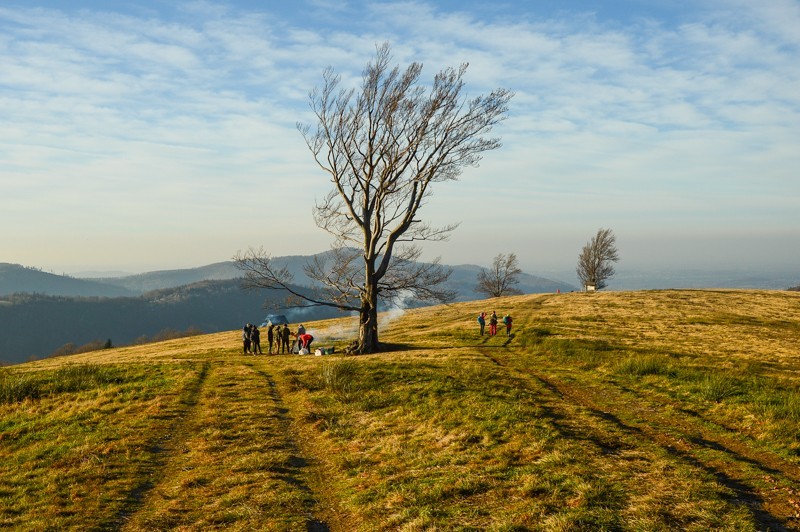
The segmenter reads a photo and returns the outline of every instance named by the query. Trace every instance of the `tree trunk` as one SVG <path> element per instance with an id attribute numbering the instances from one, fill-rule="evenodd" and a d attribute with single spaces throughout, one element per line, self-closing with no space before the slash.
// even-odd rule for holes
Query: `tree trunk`
<path id="1" fill-rule="evenodd" d="M 377 291 L 374 286 L 368 285 L 367 293 L 363 296 L 359 317 L 359 341 L 358 352 L 364 354 L 377 352 L 379 347 L 378 334 L 377 295 Z"/>

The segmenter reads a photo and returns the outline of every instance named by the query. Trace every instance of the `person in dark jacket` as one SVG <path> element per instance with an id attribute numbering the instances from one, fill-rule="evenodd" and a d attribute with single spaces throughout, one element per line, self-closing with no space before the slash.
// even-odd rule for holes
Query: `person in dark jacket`
<path id="1" fill-rule="evenodd" d="M 243 328 L 242 334 L 243 346 L 243 353 L 247 354 L 250 350 L 250 342 L 251 344 L 250 332 L 251 324 L 247 323 Z"/>
<path id="2" fill-rule="evenodd" d="M 260 344 L 260 332 L 257 326 L 253 325 L 251 329 L 251 349 L 253 355 L 259 354 L 263 354 Z"/>
<path id="3" fill-rule="evenodd" d="M 274 325 L 270 323 L 268 327 L 267 335 L 268 345 L 268 354 L 273 354 L 274 331 L 273 330 Z"/>
<path id="4" fill-rule="evenodd" d="M 281 355 L 284 351 L 288 354 L 291 353 L 289 345 L 290 343 L 290 337 L 291 333 L 289 329 L 288 324 L 284 324 L 284 326 L 281 330 L 281 336 L 280 349 Z"/>
<path id="5" fill-rule="evenodd" d="M 513 320 L 510 314 L 506 314 L 502 320 L 506 327 L 507 336 L 510 336 Z"/>

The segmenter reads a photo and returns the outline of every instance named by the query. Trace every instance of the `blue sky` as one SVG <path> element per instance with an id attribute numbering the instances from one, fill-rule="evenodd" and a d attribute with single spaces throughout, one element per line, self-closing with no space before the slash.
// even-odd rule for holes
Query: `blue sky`
<path id="1" fill-rule="evenodd" d="M 197 266 L 230 259 L 238 250 L 263 246 L 275 255 L 310 254 L 328 249 L 329 237 L 312 223 L 313 200 L 326 194 L 329 183 L 313 161 L 295 124 L 310 121 L 307 92 L 321 83 L 323 69 L 331 65 L 353 87 L 378 42 L 390 41 L 396 63 L 423 62 L 426 83 L 439 69 L 468 62 L 466 93 L 475 96 L 501 86 L 515 91 L 507 120 L 494 129 L 504 146 L 486 154 L 479 167 L 466 169 L 458 182 L 441 184 L 421 214 L 435 224 L 462 223 L 449 241 L 426 246 L 426 254 L 450 264 L 488 264 L 497 253 L 516 252 L 526 271 L 573 270 L 581 247 L 602 226 L 615 230 L 623 267 L 754 268 L 800 268 L 800 2 L 794 0 L 622 1 L 390 2 L 294 1 L 109 2 L 73 0 L 1 3 L 0 16 L 0 262 L 19 263 L 61 273 L 91 269 L 137 271 Z"/>

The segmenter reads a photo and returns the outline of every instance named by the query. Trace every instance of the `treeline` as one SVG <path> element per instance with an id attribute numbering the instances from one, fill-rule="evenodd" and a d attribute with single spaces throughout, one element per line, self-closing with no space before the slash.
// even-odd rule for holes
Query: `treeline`
<path id="1" fill-rule="evenodd" d="M 242 291 L 239 280 L 206 281 L 173 289 L 154 291 L 139 297 L 105 298 L 101 297 L 74 297 L 21 294 L 0 298 L 0 362 L 16 363 L 66 352 L 72 349 L 95 348 L 102 339 L 113 339 L 114 345 L 129 345 L 136 342 L 158 338 L 164 339 L 175 331 L 197 330 L 209 333 L 237 329 L 247 322 L 258 323 L 268 312 L 263 306 L 280 303 L 285 296 L 278 292 Z M 334 309 L 310 309 L 303 320 L 320 319 L 340 315 Z"/>

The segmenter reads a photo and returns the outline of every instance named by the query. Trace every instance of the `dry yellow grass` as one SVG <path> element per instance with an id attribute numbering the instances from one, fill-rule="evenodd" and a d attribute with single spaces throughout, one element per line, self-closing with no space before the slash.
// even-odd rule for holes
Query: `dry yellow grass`
<path id="1" fill-rule="evenodd" d="M 49 494 L 69 480 L 83 479 L 82 501 L 60 496 L 47 510 L 64 529 L 80 529 L 125 523 L 132 529 L 177 528 L 190 531 L 212 528 L 282 530 L 306 528 L 338 530 L 509 529 L 724 530 L 800 529 L 800 294 L 768 291 L 678 290 L 532 295 L 418 309 L 383 317 L 381 339 L 392 348 L 387 353 L 358 357 L 242 356 L 238 331 L 38 361 L 13 368 L 13 375 L 49 375 L 77 364 L 139 369 L 120 382 L 41 398 L 0 406 L 0 455 L 5 465 L 0 478 L 0 525 L 23 523 L 38 510 L 34 495 L 21 489 L 13 466 L 29 456 L 49 456 L 60 445 L 68 456 L 97 457 L 114 480 L 90 473 L 92 460 L 40 461 L 35 474 Z M 113 414 L 113 437 L 52 442 L 37 434 L 56 422 L 75 433 L 88 415 L 100 426 Z M 320 345 L 343 347 L 355 333 L 355 317 L 305 324 Z M 476 315 L 494 310 L 514 316 L 513 336 L 479 337 Z M 146 381 L 147 368 L 163 367 L 166 380 Z M 123 467 L 125 453 L 132 457 L 140 449 L 139 466 Z M 119 501 L 111 511 L 101 501 Z"/>

